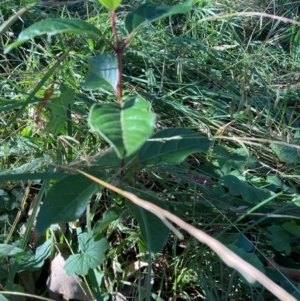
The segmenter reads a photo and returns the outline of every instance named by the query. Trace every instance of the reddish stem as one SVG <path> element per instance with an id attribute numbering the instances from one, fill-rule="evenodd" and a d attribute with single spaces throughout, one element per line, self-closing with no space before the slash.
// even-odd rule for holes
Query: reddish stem
<path id="1" fill-rule="evenodd" d="M 115 47 L 113 48 L 117 56 L 118 66 L 118 81 L 116 95 L 118 97 L 120 104 L 122 101 L 122 71 L 123 73 L 122 58 L 123 52 L 125 47 L 120 42 L 117 31 L 116 24 L 116 18 L 115 13 L 114 11 L 110 11 L 110 18 L 114 36 L 115 40 Z"/>

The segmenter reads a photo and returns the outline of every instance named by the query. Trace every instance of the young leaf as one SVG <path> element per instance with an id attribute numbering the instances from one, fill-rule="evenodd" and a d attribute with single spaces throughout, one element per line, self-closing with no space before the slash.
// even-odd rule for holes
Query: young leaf
<path id="1" fill-rule="evenodd" d="M 85 81 L 81 85 L 83 89 L 88 90 L 96 90 L 100 88 L 113 88 L 113 90 L 116 90 L 118 81 L 118 67 L 117 58 L 112 55 L 107 54 L 105 55 L 100 55 L 90 58 L 89 63 L 89 70 L 85 77 Z"/>
<path id="2" fill-rule="evenodd" d="M 130 34 L 135 31 L 136 31 L 147 22 L 151 22 L 176 14 L 185 14 L 190 10 L 192 6 L 193 0 L 189 0 L 183 3 L 173 6 L 169 6 L 160 4 L 156 4 L 149 2 L 143 4 L 133 11 L 128 13 L 125 18 L 125 27 L 128 33 Z"/>
<path id="3" fill-rule="evenodd" d="M 202 137 L 196 132 L 189 129 L 183 128 L 168 128 L 170 129 L 163 130 L 153 135 L 150 140 L 146 142 L 140 150 L 138 155 L 140 162 L 147 166 L 151 165 L 164 164 L 177 164 L 181 162 L 188 156 L 193 153 L 200 152 L 207 152 L 209 148 L 211 143 L 209 139 Z"/>
<path id="4" fill-rule="evenodd" d="M 86 22 L 79 19 L 57 19 L 52 19 L 42 20 L 34 24 L 22 31 L 18 37 L 17 41 L 11 44 L 5 49 L 5 53 L 6 53 L 18 46 L 29 40 L 33 38 L 44 34 L 53 35 L 63 33 L 86 34 L 93 35 L 97 37 L 102 37 L 101 31 L 91 24 Z"/>
<path id="5" fill-rule="evenodd" d="M 100 3 L 108 9 L 113 11 L 114 10 L 118 7 L 122 0 L 98 0 Z"/>
<path id="6" fill-rule="evenodd" d="M 93 269 L 102 264 L 105 258 L 104 252 L 105 253 L 109 246 L 108 241 L 104 238 L 98 241 L 94 241 L 92 232 L 88 233 L 83 233 L 79 236 L 78 241 L 79 239 L 79 245 L 82 253 L 80 254 L 72 255 L 67 259 L 64 267 L 66 272 L 70 276 L 76 274 L 84 276 L 87 274 L 89 269 Z"/>
<path id="7" fill-rule="evenodd" d="M 48 193 L 43 203 L 40 208 L 40 211 L 37 217 L 36 230 L 39 233 L 44 233 L 49 226 L 56 223 L 73 221 L 77 219 L 82 215 L 91 196 L 99 190 L 100 186 L 84 176 L 80 174 L 71 175 L 64 178 L 55 184 Z"/>
<path id="8" fill-rule="evenodd" d="M 92 130 L 97 132 L 109 143 L 110 143 L 115 150 L 119 158 L 124 158 L 129 156 L 136 152 L 143 144 L 148 137 L 152 134 L 155 123 L 155 115 L 149 111 L 149 103 L 142 99 L 138 98 L 133 98 L 121 104 L 117 103 L 112 103 L 96 104 L 92 106 L 88 119 L 88 122 Z"/>

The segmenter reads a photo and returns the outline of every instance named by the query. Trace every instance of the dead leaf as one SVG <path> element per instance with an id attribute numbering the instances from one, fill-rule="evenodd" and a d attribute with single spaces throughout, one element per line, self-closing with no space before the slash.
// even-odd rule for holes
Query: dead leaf
<path id="1" fill-rule="evenodd" d="M 65 300 L 67 301 L 71 299 L 75 299 L 85 301 L 89 301 L 94 300 L 90 293 L 85 283 L 81 279 L 78 275 L 68 276 L 64 269 L 65 261 L 67 256 L 63 256 L 59 252 L 52 261 L 51 264 L 51 274 L 47 281 L 47 285 L 49 292 L 49 298 L 56 300 Z"/>

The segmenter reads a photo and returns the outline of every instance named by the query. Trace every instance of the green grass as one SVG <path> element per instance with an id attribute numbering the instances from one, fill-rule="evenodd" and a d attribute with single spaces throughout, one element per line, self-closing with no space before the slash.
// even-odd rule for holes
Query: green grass
<path id="1" fill-rule="evenodd" d="M 299 287 L 292 275 L 273 271 L 268 265 L 271 256 L 279 265 L 299 270 L 299 162 L 298 149 L 270 145 L 269 140 L 299 145 L 299 77 L 300 55 L 298 26 L 256 16 L 223 18 L 205 21 L 201 20 L 219 14 L 241 11 L 254 11 L 270 13 L 289 18 L 299 17 L 297 3 L 290 1 L 277 1 L 274 6 L 267 1 L 194 1 L 193 10 L 186 15 L 180 15 L 145 26 L 137 35 L 124 54 L 124 94 L 134 93 L 149 101 L 157 117 L 157 129 L 176 127 L 190 128 L 213 140 L 213 145 L 207 154 L 193 154 L 180 165 L 149 167 L 137 173 L 131 190 L 151 193 L 167 204 L 170 211 L 228 245 L 236 245 L 251 263 L 251 255 L 257 255 L 257 264 L 262 263 L 268 276 L 299 298 Z M 108 91 L 87 92 L 79 88 L 86 72 L 88 57 L 110 50 L 104 42 L 71 36 L 56 36 L 49 40 L 44 36 L 27 43 L 0 58 L 0 175 L 41 172 L 46 173 L 50 164 L 89 166 L 95 156 L 100 166 L 106 167 L 99 156 L 108 146 L 101 138 L 90 132 L 86 120 L 90 105 L 95 102 L 111 102 L 115 97 Z M 172 235 L 163 250 L 151 258 L 154 277 L 152 292 L 163 300 L 273 300 L 273 295 L 259 286 L 251 287 L 234 271 L 226 266 L 211 250 L 187 235 L 182 243 Z M 111 249 L 107 252 L 101 289 L 107 296 L 125 292 L 124 288 L 130 286 L 143 286 L 143 276 L 148 267 L 131 269 L 136 260 L 148 261 L 138 236 L 139 230 L 124 201 L 114 194 L 104 191 L 89 204 L 90 215 L 84 215 L 80 221 L 82 229 L 93 226 L 110 207 L 115 206 L 120 210 L 121 218 L 111 223 L 103 233 L 111 244 Z M 37 7 L 24 14 L 2 37 L 0 49 L 12 42 L 22 29 L 46 15 L 68 18 L 74 16 L 89 20 L 101 29 L 107 39 L 112 38 L 108 14 L 101 8 L 89 3 L 80 3 L 80 11 L 67 7 Z M 64 85 L 75 89 L 75 102 L 65 126 L 55 136 L 44 130 L 51 118 L 51 102 L 39 112 L 34 108 L 55 80 L 53 99 L 60 94 L 59 88 Z M 30 179 L 25 177 L 22 181 L 0 179 L 0 243 L 4 242 L 16 217 L 24 191 L 24 185 L 29 185 Z M 226 183 L 226 175 L 234 175 L 249 188 L 256 189 L 248 198 L 235 191 L 235 187 Z M 48 271 L 46 265 L 35 294 L 47 296 L 45 283 Z M 124 7 L 118 10 L 119 19 L 124 18 L 124 11 L 136 6 L 141 1 L 124 1 Z M 14 13 L 6 3 L 0 5 L 1 13 L 5 20 Z M 42 182 L 34 180 L 31 184 L 30 199 L 34 199 Z M 65 238 L 77 252 L 76 234 L 69 232 Z M 3 265 L 6 270 L 0 282 L 4 287 L 9 276 L 8 265 Z M 279 197 L 264 204 L 266 191 Z M 117 167 L 105 171 L 116 178 L 120 174 Z M 10 242 L 18 241 L 21 236 L 16 228 Z M 27 220 L 28 208 L 18 222 L 18 227 Z M 66 59 L 55 67 L 60 56 L 69 51 Z M 239 221 L 241 215 L 251 208 L 257 209 Z M 120 33 L 124 32 L 121 21 L 117 23 Z M 19 276 L 14 283 L 24 287 Z M 163 1 L 173 6 L 176 1 Z M 74 41 L 76 46 L 69 50 Z M 73 138 L 59 138 L 60 135 Z M 58 239 L 65 241 L 60 234 Z"/>

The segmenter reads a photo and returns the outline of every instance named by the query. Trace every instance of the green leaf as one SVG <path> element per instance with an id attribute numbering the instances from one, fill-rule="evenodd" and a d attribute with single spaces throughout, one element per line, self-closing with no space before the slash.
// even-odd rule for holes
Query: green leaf
<path id="1" fill-rule="evenodd" d="M 49 102 L 48 102 L 46 107 L 51 110 L 50 120 L 47 124 L 44 130 L 53 134 L 53 135 L 57 135 L 64 129 L 66 125 L 66 121 L 69 119 L 68 116 L 68 110 L 71 110 L 72 106 L 74 103 L 74 95 L 75 91 L 72 89 L 67 87 L 67 89 L 63 85 L 61 88 L 62 92 L 60 96 L 57 98 L 53 99 Z"/>
<path id="2" fill-rule="evenodd" d="M 114 206 L 112 206 L 107 210 L 105 211 L 101 220 L 97 221 L 93 229 L 93 230 L 94 235 L 98 235 L 96 234 L 103 232 L 110 224 L 112 222 L 116 220 L 120 217 L 121 212 L 120 209 Z"/>
<path id="3" fill-rule="evenodd" d="M 15 256 L 20 254 L 24 252 L 25 251 L 17 247 L 11 245 L 5 244 L 0 244 L 0 258 L 10 256 Z"/>
<path id="4" fill-rule="evenodd" d="M 71 175 L 64 178 L 53 186 L 46 196 L 37 217 L 36 230 L 39 233 L 44 233 L 51 224 L 73 221 L 77 219 L 82 215 L 91 196 L 98 191 L 99 191 L 100 187 L 97 183 L 80 174 Z M 100 176 L 98 174 L 94 176 Z"/>
<path id="5" fill-rule="evenodd" d="M 293 220 L 291 220 L 291 221 L 283 223 L 282 226 L 283 229 L 289 233 L 297 237 L 298 238 L 300 238 L 300 226 L 296 224 L 297 223 Z"/>
<path id="6" fill-rule="evenodd" d="M 116 56 L 107 54 L 103 55 L 100 55 L 90 58 L 89 63 L 89 70 L 85 77 L 85 81 L 81 85 L 83 89 L 88 90 L 96 90 L 100 88 L 107 89 L 111 89 L 116 90 L 118 82 L 118 64 Z"/>
<path id="7" fill-rule="evenodd" d="M 96 104 L 92 106 L 88 120 L 90 126 L 92 130 L 97 132 L 109 143 L 110 143 L 116 152 L 119 158 L 127 157 L 135 153 L 143 144 L 148 137 L 152 134 L 155 123 L 155 115 L 149 111 L 149 103 L 142 99 L 138 98 L 134 98 L 121 104 L 117 103 L 112 103 Z"/>
<path id="8" fill-rule="evenodd" d="M 26 293 L 25 292 L 23 286 L 13 283 L 14 284 L 9 284 L 6 286 L 6 290 L 9 291 L 13 292 L 11 293 L 13 294 L 7 296 L 9 296 L 9 301 L 25 301 L 25 297 L 22 294 Z M 14 292 L 19 293 L 20 293 L 20 295 L 15 295 Z M 1 295 L 1 291 L 0 293 Z"/>
<path id="9" fill-rule="evenodd" d="M 240 248 L 235 245 L 230 244 L 226 246 L 243 259 L 255 267 L 263 273 L 265 273 L 264 265 L 263 264 L 260 260 L 257 255 L 253 253 L 249 253 Z M 258 283 L 253 283 L 255 284 L 251 284 L 251 286 L 262 286 Z M 244 282 L 248 283 L 248 281 L 241 275 L 242 278 Z"/>
<path id="10" fill-rule="evenodd" d="M 161 164 L 178 164 L 184 160 L 188 156 L 193 153 L 200 152 L 207 152 L 209 148 L 211 143 L 209 139 L 202 137 L 196 132 L 189 129 L 183 128 L 168 128 L 170 129 L 163 130 L 153 135 L 143 146 L 140 150 L 138 155 L 140 162 L 147 166 Z"/>
<path id="11" fill-rule="evenodd" d="M 122 0 L 98 0 L 100 3 L 108 9 L 113 11 L 118 7 Z"/>
<path id="12" fill-rule="evenodd" d="M 227 174 L 231 172 L 233 170 L 237 170 L 241 172 L 242 173 L 245 169 L 246 168 L 255 168 L 255 166 L 253 166 L 253 156 L 251 156 L 246 152 L 244 148 L 235 149 L 230 151 L 230 152 L 224 147 L 220 145 L 216 145 L 213 150 L 212 157 L 216 158 L 216 162 L 220 168 L 223 173 L 223 174 Z"/>
<path id="13" fill-rule="evenodd" d="M 300 162 L 299 158 L 299 154 L 297 149 L 291 146 L 287 145 L 278 144 L 274 143 L 271 143 L 270 146 L 271 148 L 278 157 L 280 161 L 290 164 L 296 164 Z"/>
<path id="14" fill-rule="evenodd" d="M 289 240 L 289 236 L 286 231 L 279 226 L 275 225 L 271 225 L 273 226 L 268 227 L 268 231 L 267 235 L 271 240 L 272 245 L 277 251 L 282 252 L 284 251 L 287 254 L 285 255 L 289 255 L 291 251 L 291 248 Z"/>
<path id="15" fill-rule="evenodd" d="M 149 251 L 156 253 L 160 251 L 165 245 L 168 239 L 170 232 L 169 228 L 156 216 L 148 211 L 135 204 L 131 202 L 126 203 L 138 222 L 141 231 L 141 235 L 144 241 L 147 245 Z M 144 199 L 164 209 L 167 209 L 165 203 L 157 199 L 153 196 L 149 194 L 140 191 L 135 194 L 139 197 Z"/>
<path id="16" fill-rule="evenodd" d="M 72 255 L 66 260 L 64 268 L 66 272 L 69 276 L 76 274 L 84 276 L 87 274 L 89 269 L 93 269 L 102 264 L 105 258 L 105 253 L 109 246 L 108 241 L 104 238 L 98 241 L 94 241 L 92 232 L 87 233 L 83 233 L 78 237 L 80 249 L 82 253 L 80 254 Z"/>
<path id="17" fill-rule="evenodd" d="M 235 244 L 235 246 L 239 247 L 240 248 L 246 252 L 252 252 L 254 248 L 253 245 L 246 236 L 242 234 L 238 234 Z"/>
<path id="18" fill-rule="evenodd" d="M 11 44 L 5 49 L 5 53 L 6 53 L 18 46 L 31 39 L 38 36 L 45 34 L 52 35 L 64 33 L 85 34 L 93 35 L 97 37 L 102 37 L 101 31 L 91 24 L 81 20 L 77 19 L 57 19 L 50 19 L 42 20 L 34 24 L 22 31 L 18 37 L 17 41 Z"/>
<path id="19" fill-rule="evenodd" d="M 18 266 L 18 272 L 24 271 L 25 270 L 32 271 L 32 272 L 37 270 L 41 268 L 44 264 L 45 261 L 51 254 L 52 247 L 53 243 L 53 239 L 49 239 L 42 244 L 43 245 L 38 246 L 34 254 L 32 251 L 33 250 L 29 250 L 22 256 L 21 261 Z"/>
<path id="20" fill-rule="evenodd" d="M 5 297 L 4 296 L 4 295 L 0 293 L 0 301 L 11 301 Z M 24 298 L 23 297 L 23 299 L 24 299 Z"/>
<path id="21" fill-rule="evenodd" d="M 169 6 L 160 4 L 156 4 L 149 2 L 143 4 L 133 11 L 128 13 L 125 18 L 125 27 L 128 33 L 130 34 L 135 31 L 136 31 L 142 26 L 148 22 L 153 22 L 171 15 L 178 14 L 185 14 L 191 9 L 193 1 L 189 0 L 183 3 L 173 6 Z"/>
<path id="22" fill-rule="evenodd" d="M 251 204 L 254 204 L 258 202 L 256 201 L 261 201 L 269 197 L 270 195 L 268 191 L 265 191 L 254 187 L 234 176 L 230 174 L 229 175 L 223 176 L 220 180 L 222 185 L 223 185 L 230 190 L 228 191 L 234 196 L 242 196 L 243 200 Z"/>

